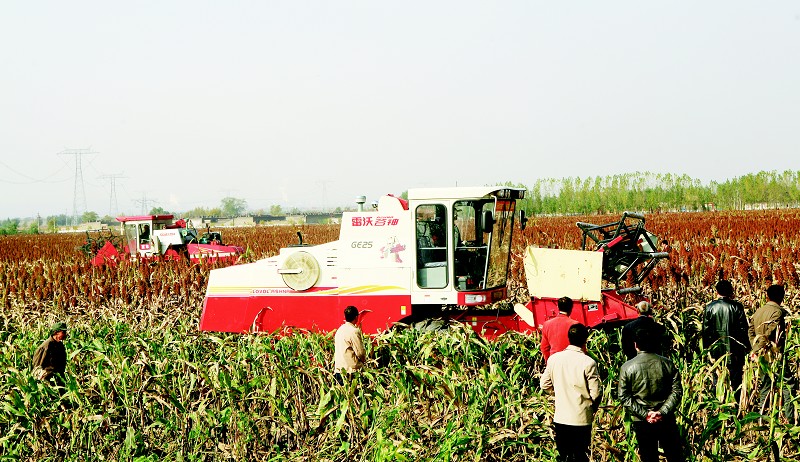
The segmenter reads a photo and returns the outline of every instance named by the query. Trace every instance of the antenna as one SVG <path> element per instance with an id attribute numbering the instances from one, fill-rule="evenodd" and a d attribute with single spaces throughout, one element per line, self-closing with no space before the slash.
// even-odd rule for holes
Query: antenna
<path id="1" fill-rule="evenodd" d="M 110 179 L 110 195 L 109 216 L 113 216 L 119 212 L 119 208 L 117 198 L 115 184 L 115 180 L 121 178 L 127 178 L 124 174 L 121 173 L 117 174 L 111 174 L 101 175 L 99 179 Z"/>
<path id="2" fill-rule="evenodd" d="M 75 157 L 75 172 L 72 217 L 72 225 L 76 227 L 79 223 L 79 216 L 87 210 L 85 188 L 82 170 L 82 156 L 92 154 L 98 154 L 89 148 L 82 149 L 66 149 L 57 154 L 60 155 L 70 155 Z"/>

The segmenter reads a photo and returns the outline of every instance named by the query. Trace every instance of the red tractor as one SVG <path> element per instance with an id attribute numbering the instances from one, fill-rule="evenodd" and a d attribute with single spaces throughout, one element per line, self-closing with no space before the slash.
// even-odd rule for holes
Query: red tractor
<path id="1" fill-rule="evenodd" d="M 182 219 L 174 221 L 172 215 L 144 215 L 142 216 L 127 216 L 117 217 L 117 221 L 121 223 L 120 238 L 106 238 L 104 244 L 100 247 L 92 261 L 93 265 L 115 264 L 123 254 L 132 259 L 156 259 L 173 260 L 188 257 L 192 262 L 226 260 L 235 261 L 243 251 L 242 247 L 223 244 L 221 233 L 208 230 L 200 237 L 197 231 L 189 222 Z M 121 239 L 121 245 L 115 244 Z"/>

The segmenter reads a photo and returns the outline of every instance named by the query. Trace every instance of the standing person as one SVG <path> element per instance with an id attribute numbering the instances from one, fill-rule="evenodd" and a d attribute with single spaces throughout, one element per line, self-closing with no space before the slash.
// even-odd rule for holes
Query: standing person
<path id="1" fill-rule="evenodd" d="M 586 326 L 578 323 L 569 327 L 567 334 L 570 345 L 551 356 L 540 379 L 540 385 L 543 390 L 555 393 L 555 410 L 553 419 L 556 446 L 559 454 L 559 461 L 587 461 L 591 439 L 591 427 L 594 414 L 599 406 L 601 394 L 601 382 L 595 361 L 583 351 L 590 331 Z"/>
<path id="2" fill-rule="evenodd" d="M 360 328 L 355 325 L 359 313 L 357 308 L 353 306 L 347 306 L 344 311 L 345 323 L 337 329 L 334 338 L 335 349 L 334 354 L 334 377 L 339 384 L 343 384 L 343 380 L 341 374 L 343 371 L 349 373 L 359 369 L 362 367 L 366 359 L 364 346 L 362 341 Z"/>
<path id="3" fill-rule="evenodd" d="M 754 361 L 763 356 L 770 366 L 770 371 L 759 371 L 759 403 L 761 412 L 770 407 L 767 402 L 771 391 L 780 391 L 783 399 L 783 407 L 784 417 L 791 423 L 794 419 L 791 398 L 791 392 L 795 384 L 795 378 L 789 370 L 789 363 L 781 365 L 786 339 L 786 311 L 781 305 L 785 295 L 784 287 L 780 285 L 770 285 L 767 290 L 768 302 L 755 312 L 749 330 L 749 334 L 753 349 L 751 357 Z"/>
<path id="4" fill-rule="evenodd" d="M 64 382 L 64 374 L 67 360 L 65 347 L 63 343 L 67 336 L 67 325 L 63 322 L 56 322 L 50 330 L 49 336 L 35 351 L 32 364 L 32 372 L 35 378 L 39 380 L 47 380 L 54 381 L 58 385 L 63 386 Z"/>
<path id="5" fill-rule="evenodd" d="M 734 398 L 738 403 L 738 393 L 742 381 L 745 359 L 750 350 L 750 346 L 748 321 L 742 304 L 733 299 L 733 286 L 728 280 L 721 280 L 715 285 L 719 298 L 707 304 L 704 310 L 702 333 L 705 348 L 709 349 L 712 359 L 716 360 L 728 353 L 727 364 L 729 375 L 729 380 L 734 393 Z"/>
<path id="6" fill-rule="evenodd" d="M 628 360 L 632 359 L 638 354 L 634 344 L 634 331 L 642 326 L 649 326 L 657 337 L 656 349 L 651 352 L 664 356 L 668 354 L 669 345 L 667 332 L 665 327 L 654 320 L 652 316 L 652 305 L 646 301 L 641 301 L 636 304 L 636 308 L 639 313 L 639 317 L 631 321 L 624 326 L 621 331 L 621 344 L 623 352 Z"/>
<path id="7" fill-rule="evenodd" d="M 570 317 L 573 306 L 573 302 L 571 298 L 565 296 L 557 300 L 557 306 L 560 313 L 555 317 L 545 321 L 542 327 L 541 349 L 546 363 L 550 356 L 555 353 L 564 350 L 570 343 L 567 334 L 570 327 L 579 323 Z"/>
<path id="8" fill-rule="evenodd" d="M 680 375 L 674 364 L 668 359 L 651 352 L 656 346 L 656 333 L 651 326 L 643 326 L 635 331 L 634 340 L 637 356 L 623 364 L 619 374 L 618 397 L 632 420 L 632 427 L 638 443 L 638 452 L 642 462 L 659 462 L 658 446 L 661 445 L 668 462 L 684 462 L 683 447 L 675 417 L 675 409 L 680 402 L 682 393 Z"/>

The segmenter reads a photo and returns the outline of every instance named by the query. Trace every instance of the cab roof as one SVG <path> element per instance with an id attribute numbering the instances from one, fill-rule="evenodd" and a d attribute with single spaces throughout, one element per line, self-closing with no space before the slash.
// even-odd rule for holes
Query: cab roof
<path id="1" fill-rule="evenodd" d="M 438 188 L 417 188 L 408 190 L 408 196 L 409 200 L 445 199 L 475 198 L 481 198 L 489 196 L 495 196 L 510 199 L 520 199 L 524 197 L 525 189 L 502 186 L 483 186 L 481 187 L 460 187 Z"/>

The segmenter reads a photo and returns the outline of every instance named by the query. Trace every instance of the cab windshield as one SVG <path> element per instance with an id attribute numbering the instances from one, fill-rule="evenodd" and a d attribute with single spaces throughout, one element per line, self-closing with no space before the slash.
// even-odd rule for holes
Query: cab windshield
<path id="1" fill-rule="evenodd" d="M 511 240 L 515 201 L 484 199 L 482 200 L 468 200 L 455 202 L 453 210 L 454 236 L 454 285 L 457 290 L 462 291 L 487 290 L 505 285 Z M 489 220 L 492 216 L 495 220 Z"/>

